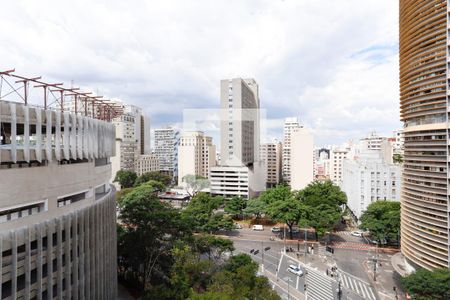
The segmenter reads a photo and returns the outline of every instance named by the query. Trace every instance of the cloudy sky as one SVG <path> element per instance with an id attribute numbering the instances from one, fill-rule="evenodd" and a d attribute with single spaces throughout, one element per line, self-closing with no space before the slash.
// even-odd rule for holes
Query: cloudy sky
<path id="1" fill-rule="evenodd" d="M 283 118 L 297 115 L 302 123 L 313 130 L 317 145 L 337 144 L 352 139 L 357 139 L 374 130 L 386 135 L 401 127 L 399 120 L 398 96 L 398 1 L 390 0 L 188 0 L 121 1 L 117 0 L 93 1 L 16 1 L 2 3 L 2 29 L 0 33 L 0 68 L 4 70 L 14 68 L 21 75 L 42 75 L 44 79 L 74 84 L 108 97 L 121 99 L 125 102 L 141 106 L 151 118 L 153 128 L 182 123 L 183 109 L 217 108 L 219 104 L 219 79 L 238 77 L 254 77 L 259 84 L 261 103 L 267 112 L 267 139 L 281 137 Z"/>

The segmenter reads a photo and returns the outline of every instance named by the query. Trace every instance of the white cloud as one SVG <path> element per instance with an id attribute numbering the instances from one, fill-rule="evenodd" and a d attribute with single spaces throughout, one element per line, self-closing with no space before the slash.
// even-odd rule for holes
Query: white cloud
<path id="1" fill-rule="evenodd" d="M 333 1 L 279 0 L 246 1 L 230 0 L 213 1 L 207 0 L 187 1 L 183 0 L 141 1 L 30 1 L 20 0 L 3 3 L 2 30 L 0 34 L 0 68 L 7 69 L 15 67 L 18 72 L 27 75 L 42 75 L 50 80 L 63 81 L 70 85 L 71 80 L 85 88 L 141 106 L 152 117 L 152 128 L 182 121 L 182 110 L 186 108 L 218 108 L 220 79 L 232 77 L 254 77 L 260 85 L 262 106 L 268 110 L 268 118 L 279 120 L 287 116 L 298 116 L 315 131 L 319 143 L 340 142 L 344 139 L 372 129 L 387 131 L 398 127 L 397 41 L 398 3 L 391 0 L 337 0 Z M 281 133 L 280 129 L 268 128 L 268 135 L 272 137 Z"/>

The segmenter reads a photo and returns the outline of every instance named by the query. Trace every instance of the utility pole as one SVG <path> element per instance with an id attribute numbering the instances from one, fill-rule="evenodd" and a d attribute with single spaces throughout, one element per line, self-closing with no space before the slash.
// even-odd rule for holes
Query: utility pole
<path id="1" fill-rule="evenodd" d="M 307 247 L 307 231 L 305 226 L 305 232 L 304 230 L 305 234 L 305 253 L 304 262 L 306 266 Z"/>
<path id="2" fill-rule="evenodd" d="M 263 241 L 261 241 L 261 246 L 262 258 L 261 273 L 264 274 L 264 253 L 265 249 L 264 251 Z"/>
<path id="3" fill-rule="evenodd" d="M 283 228 L 284 230 L 284 252 L 286 255 L 286 228 L 285 224 Z"/>

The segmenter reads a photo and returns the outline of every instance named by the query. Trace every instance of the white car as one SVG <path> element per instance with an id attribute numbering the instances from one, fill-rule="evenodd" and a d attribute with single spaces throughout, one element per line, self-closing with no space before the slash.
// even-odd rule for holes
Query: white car
<path id="1" fill-rule="evenodd" d="M 237 223 L 235 223 L 235 228 L 238 229 L 243 229 L 243 226 L 241 224 Z"/>
<path id="2" fill-rule="evenodd" d="M 289 265 L 289 269 L 288 267 L 287 271 L 292 273 L 298 276 L 303 276 L 303 272 L 298 266 L 294 265 Z"/>
<path id="3" fill-rule="evenodd" d="M 257 231 L 263 231 L 264 229 L 263 225 L 253 225 L 252 230 Z"/>
<path id="4" fill-rule="evenodd" d="M 352 236 L 361 237 L 362 237 L 362 232 L 358 231 L 352 231 L 351 234 Z"/>

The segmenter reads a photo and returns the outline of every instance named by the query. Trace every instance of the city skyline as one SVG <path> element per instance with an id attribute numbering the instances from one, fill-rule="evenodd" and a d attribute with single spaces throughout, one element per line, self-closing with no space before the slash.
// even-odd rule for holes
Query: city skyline
<path id="1" fill-rule="evenodd" d="M 20 2 L 6 4 L 9 13 L 4 22 L 10 30 L 0 33 L 0 40 L 7 46 L 0 51 L 0 64 L 28 75 L 38 74 L 46 78 L 62 80 L 69 85 L 84 86 L 103 95 L 120 98 L 126 103 L 139 106 L 150 116 L 153 128 L 183 124 L 183 109 L 210 109 L 218 106 L 220 96 L 218 84 L 222 78 L 248 77 L 255 78 L 261 87 L 260 96 L 262 109 L 268 110 L 267 137 L 264 141 L 269 142 L 274 137 L 281 137 L 284 117 L 297 116 L 306 127 L 311 128 L 318 145 L 337 144 L 359 137 L 374 129 L 383 136 L 400 127 L 398 105 L 398 36 L 396 24 L 399 20 L 397 3 L 390 1 L 366 1 L 364 7 L 353 1 L 329 4 L 326 10 L 321 9 L 321 4 L 295 1 L 266 1 L 257 5 L 218 2 L 213 5 L 207 2 L 191 7 L 181 2 L 172 1 L 150 5 L 146 3 L 125 9 L 120 2 L 92 4 L 86 12 L 84 3 L 73 4 L 69 11 L 62 5 L 50 5 L 39 15 L 37 4 Z M 93 16 L 98 20 L 95 27 L 90 28 L 82 21 Z M 309 30 L 329 24 L 327 30 Z M 18 22 L 19 17 L 27 17 L 28 23 Z M 378 22 L 364 22 L 374 17 Z M 64 62 L 64 69 L 57 67 Z M 351 29 L 352 39 L 347 37 Z M 217 45 L 213 49 L 207 45 Z"/>

